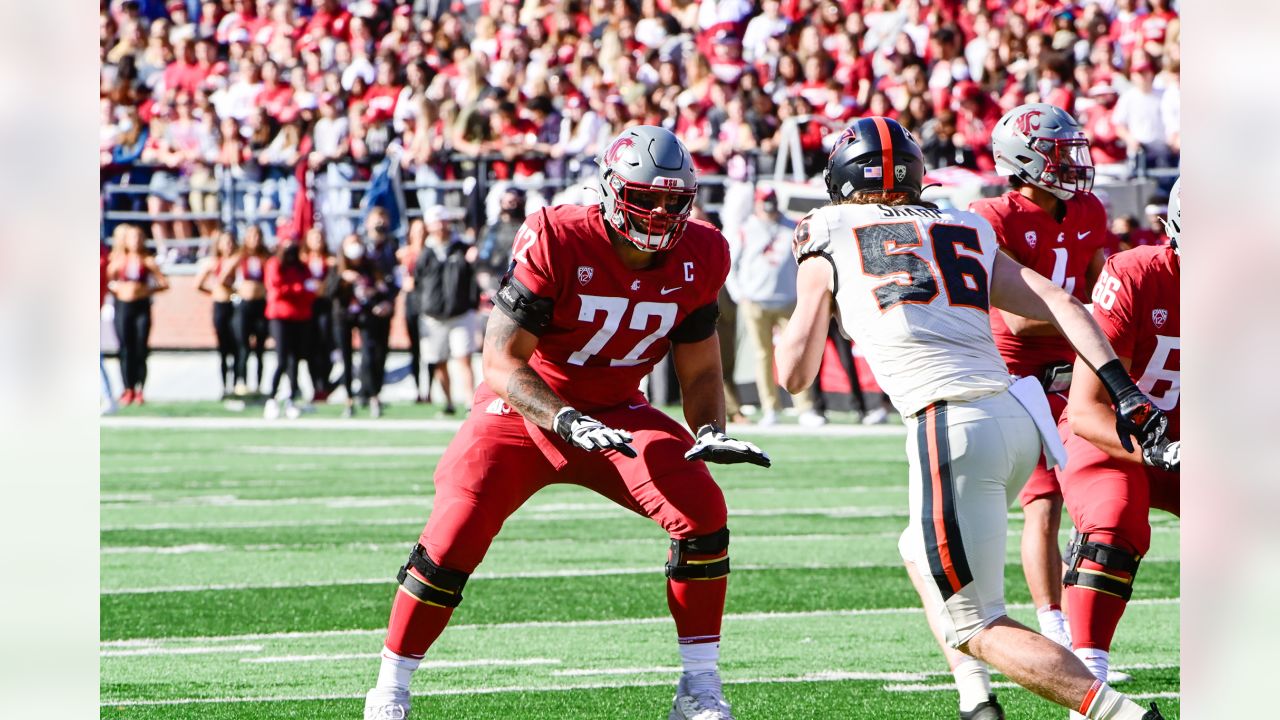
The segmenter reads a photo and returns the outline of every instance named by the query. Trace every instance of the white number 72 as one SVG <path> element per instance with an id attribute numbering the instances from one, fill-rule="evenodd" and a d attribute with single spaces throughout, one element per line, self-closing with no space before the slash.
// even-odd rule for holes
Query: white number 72
<path id="1" fill-rule="evenodd" d="M 604 321 L 599 329 L 583 347 L 569 356 L 568 363 L 583 366 L 590 357 L 599 353 L 618 330 L 629 303 L 628 298 L 588 295 L 579 295 L 582 302 L 578 319 L 583 322 L 593 322 L 600 311 L 605 313 Z M 648 326 L 650 318 L 656 316 L 660 319 L 658 327 L 633 347 L 624 357 L 610 360 L 611 366 L 632 366 L 642 363 L 640 357 L 651 345 L 670 331 L 675 323 L 678 306 L 674 303 L 645 302 L 636 303 L 632 311 L 629 328 L 633 330 L 643 330 Z"/>

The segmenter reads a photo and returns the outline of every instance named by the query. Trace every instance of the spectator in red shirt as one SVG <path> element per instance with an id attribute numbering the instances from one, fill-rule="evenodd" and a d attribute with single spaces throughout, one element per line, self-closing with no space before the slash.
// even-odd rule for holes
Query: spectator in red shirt
<path id="1" fill-rule="evenodd" d="M 1178 14 L 1170 9 L 1168 0 L 1148 0 L 1150 11 L 1139 19 L 1139 27 L 1144 49 L 1151 54 L 1159 55 L 1163 53 L 1163 48 L 1167 35 L 1174 27 L 1178 21 Z"/>
<path id="2" fill-rule="evenodd" d="M 163 78 L 165 88 L 169 90 L 194 94 L 203 83 L 210 73 L 211 64 L 207 63 L 202 66 L 197 60 L 196 51 L 193 41 L 183 39 L 175 45 L 175 53 L 176 59 L 165 68 Z"/>
<path id="3" fill-rule="evenodd" d="M 277 121 L 281 119 L 285 111 L 292 108 L 294 92 L 293 88 L 281 74 L 278 65 L 270 60 L 262 65 L 262 88 L 256 96 L 255 105 L 266 110 L 267 114 Z"/>
<path id="4" fill-rule="evenodd" d="M 1084 129 L 1090 140 L 1090 150 L 1095 166 L 1123 164 L 1128 157 L 1124 142 L 1119 136 L 1112 121 L 1112 112 L 1119 96 L 1114 87 L 1107 83 L 1098 83 L 1090 89 L 1089 96 L 1095 102 L 1084 112 Z"/>
<path id="5" fill-rule="evenodd" d="M 284 404 L 284 414 L 291 419 L 298 417 L 300 411 L 293 403 L 301 397 L 298 382 L 298 365 L 315 342 L 311 337 L 313 302 L 319 285 L 300 258 L 300 247 L 292 240 L 282 240 L 275 255 L 266 263 L 265 280 L 267 295 L 266 316 L 275 345 L 277 364 L 264 410 L 264 417 L 275 420 L 281 413 L 276 398 L 282 376 L 287 374 L 290 385 L 290 393 Z"/>
<path id="6" fill-rule="evenodd" d="M 966 154 L 972 153 L 977 170 L 989 173 L 995 169 L 994 159 L 990 150 L 990 141 L 992 132 L 1001 115 L 1000 108 L 972 82 L 966 81 L 957 84 L 955 93 L 958 104 L 956 111 L 956 133 L 953 139 L 957 147 L 966 150 Z"/>

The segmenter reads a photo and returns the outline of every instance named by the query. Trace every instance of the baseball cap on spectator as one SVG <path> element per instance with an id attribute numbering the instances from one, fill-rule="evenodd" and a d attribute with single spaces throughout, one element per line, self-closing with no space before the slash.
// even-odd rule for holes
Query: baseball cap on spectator
<path id="1" fill-rule="evenodd" d="M 427 208 L 423 211 L 423 219 L 425 223 L 439 222 L 443 222 L 447 220 L 446 208 L 441 205 L 434 205 Z"/>
<path id="2" fill-rule="evenodd" d="M 771 187 L 758 187 L 755 192 L 755 201 L 767 212 L 777 212 L 778 208 L 778 200 L 776 191 Z"/>
<path id="3" fill-rule="evenodd" d="M 182 0 L 170 0 L 166 5 L 166 10 L 170 13 L 177 11 L 181 11 L 185 13 L 187 9 L 186 3 Z"/>
<path id="4" fill-rule="evenodd" d="M 971 81 L 959 81 L 954 87 L 954 95 L 958 103 L 962 103 L 971 100 L 977 99 L 981 92 L 981 90 L 977 84 Z"/>
<path id="5" fill-rule="evenodd" d="M 583 107 L 585 103 L 581 94 L 569 94 L 565 99 L 565 107 L 571 109 L 575 109 Z"/>
<path id="6" fill-rule="evenodd" d="M 393 14 L 398 15 L 412 15 L 412 9 L 411 5 L 406 4 L 402 4 L 395 7 Z"/>
<path id="7" fill-rule="evenodd" d="M 1117 91 L 1108 81 L 1100 81 L 1091 86 L 1088 92 L 1089 97 L 1098 97 L 1112 95 L 1118 95 Z"/>

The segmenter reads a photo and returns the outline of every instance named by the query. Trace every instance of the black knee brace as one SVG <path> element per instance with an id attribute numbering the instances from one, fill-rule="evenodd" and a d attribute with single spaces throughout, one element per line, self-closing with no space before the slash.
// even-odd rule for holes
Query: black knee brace
<path id="1" fill-rule="evenodd" d="M 415 545 L 406 564 L 400 570 L 397 576 L 397 580 L 406 592 L 423 603 L 440 607 L 457 607 L 463 599 L 461 592 L 469 576 L 469 573 L 443 568 L 435 564 L 426 554 L 421 545 Z M 417 571 L 426 582 L 408 572 L 411 567 Z"/>
<path id="2" fill-rule="evenodd" d="M 687 560 L 685 556 L 689 554 L 700 555 L 715 555 L 726 552 L 729 544 L 729 531 L 727 527 L 708 535 L 683 539 L 672 539 L 668 561 L 665 567 L 666 576 L 674 580 L 715 579 L 726 576 L 730 571 L 728 554 L 711 560 Z"/>
<path id="3" fill-rule="evenodd" d="M 1063 580 L 1063 585 L 1084 587 L 1128 601 L 1132 594 L 1132 584 L 1141 560 L 1141 555 L 1119 547 L 1089 540 L 1089 533 L 1081 533 L 1068 548 L 1066 561 L 1070 567 Z M 1081 559 L 1087 559 L 1102 566 L 1102 570 L 1080 567 Z M 1129 573 L 1129 578 L 1118 577 L 1111 572 Z"/>

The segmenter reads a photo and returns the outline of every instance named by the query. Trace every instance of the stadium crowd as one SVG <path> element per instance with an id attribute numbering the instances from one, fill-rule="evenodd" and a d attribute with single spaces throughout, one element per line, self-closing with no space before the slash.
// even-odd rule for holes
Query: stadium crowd
<path id="1" fill-rule="evenodd" d="M 571 188 L 596 172 L 593 159 L 611 137 L 632 123 L 664 125 L 687 145 L 701 174 L 741 184 L 770 169 L 788 118 L 796 118 L 806 173 L 820 173 L 829 143 L 850 120 L 866 115 L 892 116 L 918 137 L 930 168 L 959 167 L 991 173 L 990 133 L 1003 112 L 1024 102 L 1045 101 L 1067 109 L 1084 123 L 1099 174 L 1127 175 L 1137 167 L 1175 166 L 1179 149 L 1179 23 L 1169 0 L 639 0 L 356 1 L 322 0 L 102 0 L 100 20 L 101 95 L 100 160 L 103 181 L 141 187 L 138 195 L 104 196 L 104 209 L 148 212 L 139 226 L 105 224 L 114 238 L 149 239 L 163 262 L 203 259 L 200 286 L 212 295 L 225 388 L 232 394 L 263 385 L 261 361 L 265 338 L 272 335 L 285 374 L 295 395 L 298 360 L 307 360 L 321 398 L 329 390 L 330 357 L 342 356 L 342 383 L 352 396 L 353 332 L 362 357 L 359 398 L 377 408 L 395 296 L 403 291 L 420 398 L 429 395 L 432 376 L 448 388 L 447 361 L 475 353 L 479 311 L 509 260 L 511 243 L 525 213 L 553 200 L 574 199 Z M 389 162 L 415 183 L 405 202 L 415 221 L 401 225 L 396 212 L 354 211 L 368 182 Z M 753 314 L 747 326 L 761 348 L 772 317 L 787 306 L 785 277 L 749 278 L 751 291 L 781 296 L 728 298 Z M 749 193 L 745 202 L 725 206 L 717 219 L 732 240 L 762 223 Z M 1157 242 L 1137 218 L 1115 218 L 1113 248 Z M 421 285 L 449 276 L 468 276 L 476 290 L 444 297 Z M 145 332 L 132 370 L 145 379 Z M 420 348 L 433 369 L 424 380 L 418 373 Z"/>

